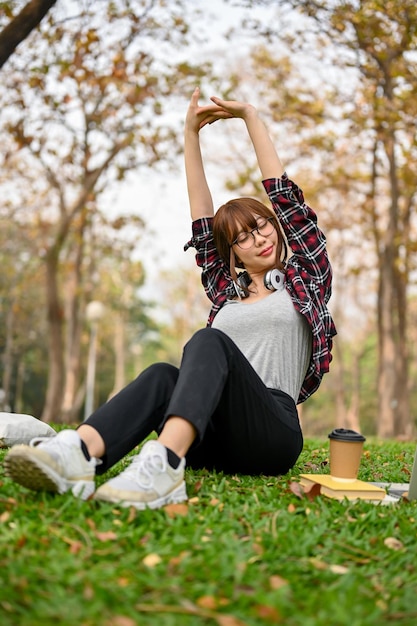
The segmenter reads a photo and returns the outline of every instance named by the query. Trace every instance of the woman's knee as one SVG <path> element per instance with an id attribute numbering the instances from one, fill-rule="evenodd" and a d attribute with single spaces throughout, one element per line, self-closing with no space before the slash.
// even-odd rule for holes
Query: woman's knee
<path id="1" fill-rule="evenodd" d="M 187 342 L 185 347 L 192 345 L 203 345 L 206 343 L 214 344 L 213 343 L 227 344 L 226 343 L 231 340 L 221 331 L 210 327 L 205 327 L 195 332 L 188 342 Z"/>
<path id="2" fill-rule="evenodd" d="M 153 364 L 149 366 L 140 374 L 138 378 L 143 378 L 151 380 L 166 381 L 175 383 L 178 377 L 178 368 L 168 363 L 162 362 L 158 362 Z"/>

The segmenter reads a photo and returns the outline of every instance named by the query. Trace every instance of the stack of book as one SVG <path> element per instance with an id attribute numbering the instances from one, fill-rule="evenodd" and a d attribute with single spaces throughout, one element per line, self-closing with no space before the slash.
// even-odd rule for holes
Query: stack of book
<path id="1" fill-rule="evenodd" d="M 325 474 L 300 474 L 300 482 L 307 492 L 315 484 L 320 485 L 320 493 L 331 498 L 342 500 L 346 498 L 350 500 L 355 500 L 382 501 L 386 496 L 386 490 L 367 482 L 356 479 L 352 481 L 343 481 L 336 480 L 329 475 Z"/>

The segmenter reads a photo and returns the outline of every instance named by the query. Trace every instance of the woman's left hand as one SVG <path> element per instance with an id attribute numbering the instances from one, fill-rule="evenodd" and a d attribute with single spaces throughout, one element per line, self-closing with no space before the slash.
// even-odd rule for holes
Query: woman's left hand
<path id="1" fill-rule="evenodd" d="M 214 96 L 210 98 L 214 104 L 225 112 L 229 113 L 229 117 L 245 119 L 252 115 L 257 115 L 257 112 L 254 106 L 248 103 L 230 100 L 230 101 L 223 100 Z"/>
<path id="2" fill-rule="evenodd" d="M 231 118 L 233 115 L 221 107 L 214 103 L 204 106 L 199 106 L 198 100 L 199 98 L 200 92 L 199 88 L 196 88 L 192 96 L 185 120 L 186 127 L 195 132 L 197 132 L 206 125 L 214 122 L 220 119 Z"/>

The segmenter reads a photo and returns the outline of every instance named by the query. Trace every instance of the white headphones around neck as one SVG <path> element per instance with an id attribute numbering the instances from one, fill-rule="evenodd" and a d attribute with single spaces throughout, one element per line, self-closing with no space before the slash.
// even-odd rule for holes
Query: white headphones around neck
<path id="1" fill-rule="evenodd" d="M 284 275 L 279 269 L 271 269 L 264 276 L 264 286 L 271 291 L 276 291 L 283 288 L 284 280 Z M 243 299 L 249 296 L 245 290 L 247 289 L 252 281 L 247 271 L 244 272 L 240 273 L 237 279 L 234 283 L 235 291 L 239 298 Z"/>

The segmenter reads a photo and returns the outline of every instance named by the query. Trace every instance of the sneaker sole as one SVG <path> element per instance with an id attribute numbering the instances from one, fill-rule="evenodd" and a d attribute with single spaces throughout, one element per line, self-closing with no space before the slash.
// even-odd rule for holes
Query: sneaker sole
<path id="1" fill-rule="evenodd" d="M 63 478 L 49 467 L 44 464 L 38 459 L 32 458 L 25 454 L 16 454 L 10 453 L 4 460 L 5 471 L 6 475 L 14 481 L 24 487 L 34 491 L 44 491 L 54 493 L 63 494 L 70 490 L 77 497 L 83 500 L 87 500 L 93 495 L 95 488 L 94 481 L 83 480 L 71 481 Z"/>
<path id="2" fill-rule="evenodd" d="M 123 507 L 133 507 L 139 510 L 163 508 L 166 504 L 179 503 L 189 500 L 186 491 L 185 481 L 184 481 L 171 492 L 161 497 L 151 501 L 145 502 L 135 500 L 121 499 L 118 497 L 116 492 L 112 493 L 100 492 L 100 489 L 95 493 L 94 498 L 96 500 L 108 502 L 119 505 Z"/>

